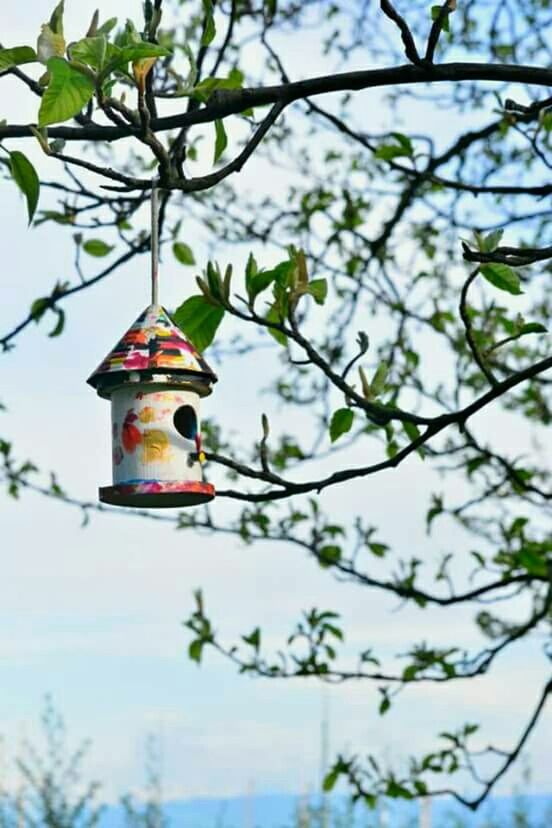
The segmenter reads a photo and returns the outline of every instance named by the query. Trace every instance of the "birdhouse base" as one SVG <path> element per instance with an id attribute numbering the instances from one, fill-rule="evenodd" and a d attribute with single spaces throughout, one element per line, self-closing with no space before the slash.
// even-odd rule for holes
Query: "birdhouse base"
<path id="1" fill-rule="evenodd" d="M 215 490 L 212 484 L 199 481 L 171 481 L 142 480 L 99 488 L 99 498 L 102 503 L 118 506 L 140 508 L 174 508 L 198 505 L 211 501 L 215 496 Z"/>

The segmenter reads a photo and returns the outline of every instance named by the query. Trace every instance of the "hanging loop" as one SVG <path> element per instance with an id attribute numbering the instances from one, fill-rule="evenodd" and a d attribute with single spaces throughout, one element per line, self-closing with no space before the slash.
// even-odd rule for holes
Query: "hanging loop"
<path id="1" fill-rule="evenodd" d="M 159 196 L 158 179 L 153 179 L 151 193 L 151 301 L 152 305 L 159 305 L 159 288 L 158 284 L 159 280 Z"/>

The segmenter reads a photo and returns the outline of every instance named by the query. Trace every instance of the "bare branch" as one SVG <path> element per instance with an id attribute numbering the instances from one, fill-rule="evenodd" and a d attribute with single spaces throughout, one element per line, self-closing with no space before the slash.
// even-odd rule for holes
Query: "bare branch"
<path id="1" fill-rule="evenodd" d="M 478 366 L 487 379 L 491 386 L 495 387 L 499 384 L 492 372 L 486 364 L 484 359 L 480 353 L 474 338 L 469 312 L 467 305 L 467 297 L 469 289 L 479 273 L 479 268 L 476 268 L 470 275 L 462 287 L 459 309 L 460 315 L 464 325 L 467 341 L 471 352 Z"/>
<path id="2" fill-rule="evenodd" d="M 425 60 L 430 63 L 433 63 L 435 52 L 439 39 L 449 15 L 456 8 L 456 0 L 445 0 L 440 9 L 439 13 L 433 22 L 428 39 L 427 47 L 425 56 Z"/>
<path id="3" fill-rule="evenodd" d="M 57 292 L 48 299 L 46 308 L 53 308 L 61 302 L 71 296 L 81 292 L 102 280 L 140 253 L 145 252 L 149 249 L 149 240 L 148 240 L 137 246 L 132 247 L 99 273 L 92 277 L 64 290 Z M 21 332 L 35 321 L 34 315 L 30 311 L 27 316 L 16 326 L 9 332 L 0 338 L 0 346 L 4 351 L 13 346 L 9 343 Z"/>
<path id="4" fill-rule="evenodd" d="M 541 248 L 509 247 L 505 246 L 499 247 L 489 253 L 473 250 L 465 243 L 463 243 L 463 256 L 466 261 L 484 263 L 501 263 L 516 267 L 529 265 L 539 261 L 545 261 L 552 258 L 552 246 Z"/>
<path id="5" fill-rule="evenodd" d="M 405 48 L 405 55 L 414 65 L 421 65 L 421 59 L 419 54 L 411 31 L 405 20 L 397 11 L 389 0 L 380 0 L 380 6 L 385 15 L 396 24 L 400 31 L 402 40 Z"/>

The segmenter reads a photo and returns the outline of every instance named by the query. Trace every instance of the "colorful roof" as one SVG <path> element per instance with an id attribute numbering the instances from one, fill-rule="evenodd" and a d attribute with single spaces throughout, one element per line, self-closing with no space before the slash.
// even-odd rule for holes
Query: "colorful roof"
<path id="1" fill-rule="evenodd" d="M 116 379 L 115 375 L 133 372 L 146 372 L 158 374 L 196 374 L 198 379 L 215 383 L 217 377 L 197 350 L 190 344 L 162 306 L 158 305 L 150 305 L 137 319 L 87 381 L 95 388 Z"/>

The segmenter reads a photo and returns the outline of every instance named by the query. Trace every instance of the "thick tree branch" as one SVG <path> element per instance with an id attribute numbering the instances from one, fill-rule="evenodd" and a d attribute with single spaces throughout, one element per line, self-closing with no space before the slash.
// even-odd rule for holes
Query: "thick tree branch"
<path id="1" fill-rule="evenodd" d="M 151 130 L 157 132 L 186 127 L 201 123 L 206 123 L 235 114 L 239 114 L 250 108 L 280 103 L 287 105 L 308 97 L 342 91 L 357 91 L 388 86 L 470 81 L 486 81 L 502 83 L 516 83 L 548 87 L 552 86 L 552 69 L 521 65 L 470 63 L 457 62 L 441 64 L 437 67 L 406 65 L 395 67 L 337 74 L 313 78 L 275 86 L 218 91 L 213 94 L 205 107 L 196 110 L 162 118 L 152 119 Z M 89 125 L 85 127 L 58 126 L 49 128 L 48 135 L 51 139 L 59 138 L 68 141 L 114 141 L 133 136 L 138 136 L 139 130 L 130 126 L 126 129 L 113 126 Z M 0 139 L 34 137 L 28 125 L 6 125 L 0 127 Z"/>

